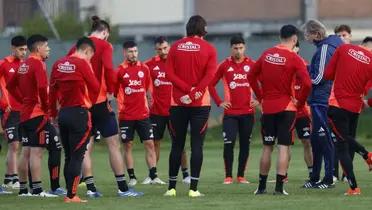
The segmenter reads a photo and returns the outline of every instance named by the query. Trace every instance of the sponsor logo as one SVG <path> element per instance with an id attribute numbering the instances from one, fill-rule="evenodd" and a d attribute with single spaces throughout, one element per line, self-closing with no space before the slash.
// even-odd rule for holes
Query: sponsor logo
<path id="1" fill-rule="evenodd" d="M 234 71 L 235 70 L 231 67 L 229 67 L 227 71 L 228 72 Z"/>
<path id="2" fill-rule="evenodd" d="M 126 95 L 130 95 L 134 93 L 146 92 L 145 91 L 145 89 L 143 88 L 136 89 L 128 87 L 127 86 L 124 90 L 124 91 Z"/>
<path id="3" fill-rule="evenodd" d="M 139 86 L 143 83 L 139 80 L 129 80 L 129 85 L 127 86 Z"/>
<path id="4" fill-rule="evenodd" d="M 366 64 L 370 64 L 370 58 L 368 56 L 364 55 L 365 54 L 361 51 L 357 51 L 353 49 L 349 49 L 348 54 L 355 59 L 361 62 Z"/>
<path id="5" fill-rule="evenodd" d="M 160 70 L 159 66 L 157 66 L 152 69 L 157 71 Z"/>
<path id="6" fill-rule="evenodd" d="M 24 63 L 19 67 L 18 73 L 23 74 L 24 74 L 28 73 L 29 67 L 29 66 Z"/>
<path id="7" fill-rule="evenodd" d="M 26 137 L 22 137 L 22 142 L 24 143 L 28 143 L 28 138 Z"/>
<path id="8" fill-rule="evenodd" d="M 233 76 L 233 80 L 243 79 L 247 79 L 247 74 L 240 74 L 234 73 Z"/>
<path id="9" fill-rule="evenodd" d="M 56 69 L 60 72 L 65 73 L 74 73 L 76 68 L 76 66 L 75 65 L 70 63 L 67 61 L 64 63 L 60 63 L 57 65 L 58 69 Z"/>
<path id="10" fill-rule="evenodd" d="M 177 49 L 177 50 L 184 51 L 192 51 L 190 52 L 196 51 L 200 51 L 200 45 L 195 43 L 189 42 L 185 42 L 187 43 L 182 43 L 178 44 Z"/>
<path id="11" fill-rule="evenodd" d="M 286 58 L 284 57 L 282 57 L 277 53 L 273 54 L 274 55 L 270 54 L 267 54 L 265 57 L 265 61 L 272 64 L 279 65 L 285 65 L 286 61 Z"/>
<path id="12" fill-rule="evenodd" d="M 249 72 L 250 68 L 250 66 L 249 65 L 245 65 L 243 68 L 245 72 Z"/>
<path id="13" fill-rule="evenodd" d="M 274 142 L 275 140 L 275 136 L 264 136 L 264 141 L 267 142 Z"/>
<path id="14" fill-rule="evenodd" d="M 124 139 L 126 139 L 127 135 L 126 137 L 126 134 L 121 134 L 121 138 Z"/>
<path id="15" fill-rule="evenodd" d="M 172 85 L 172 83 L 170 82 L 162 81 L 158 79 L 155 79 L 154 82 L 154 86 L 157 87 L 164 85 Z"/>
<path id="16" fill-rule="evenodd" d="M 158 74 L 157 78 L 165 78 L 166 73 L 164 72 L 158 72 Z"/>
<path id="17" fill-rule="evenodd" d="M 139 71 L 138 73 L 138 77 L 143 78 L 144 76 L 144 72 L 143 71 Z"/>
<path id="18" fill-rule="evenodd" d="M 250 87 L 249 84 L 250 83 L 239 83 L 232 81 L 229 85 L 230 89 L 232 89 L 232 90 L 238 87 Z"/>

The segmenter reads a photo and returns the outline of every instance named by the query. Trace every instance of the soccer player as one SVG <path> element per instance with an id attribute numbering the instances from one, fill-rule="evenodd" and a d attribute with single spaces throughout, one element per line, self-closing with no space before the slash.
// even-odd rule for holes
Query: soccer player
<path id="1" fill-rule="evenodd" d="M 247 74 L 253 66 L 254 62 L 252 59 L 245 55 L 246 48 L 244 39 L 239 36 L 235 36 L 230 39 L 231 55 L 222 62 L 219 66 L 216 74 L 209 86 L 210 93 L 216 105 L 224 109 L 223 126 L 223 130 L 224 150 L 223 154 L 225 170 L 225 178 L 223 184 L 233 184 L 232 172 L 234 155 L 234 148 L 237 136 L 239 133 L 239 144 L 240 148 L 239 153 L 239 157 L 237 177 L 236 181 L 239 183 L 245 184 L 249 183 L 244 176 L 249 155 L 249 150 L 252 130 L 254 123 L 254 107 L 259 103 L 252 98 L 251 89 L 247 78 Z M 221 78 L 222 79 L 224 90 L 224 100 L 221 99 L 218 94 L 215 87 Z"/>
<path id="2" fill-rule="evenodd" d="M 78 203 L 87 201 L 81 199 L 76 195 L 80 177 L 82 163 L 88 142 L 91 129 L 91 125 L 90 114 L 88 110 L 92 104 L 87 91 L 97 94 L 99 87 L 98 82 L 93 73 L 90 66 L 89 61 L 94 54 L 95 48 L 93 41 L 85 37 L 78 40 L 76 46 L 76 52 L 70 56 L 59 59 L 53 66 L 50 79 L 50 107 L 52 120 L 54 123 L 57 116 L 57 101 L 60 105 L 58 119 L 58 123 L 65 154 L 65 160 L 64 173 L 66 181 L 68 193 L 64 200 L 66 202 L 74 202 Z"/>
<path id="3" fill-rule="evenodd" d="M 100 134 L 106 141 L 108 147 L 110 164 L 115 176 L 118 187 L 118 195 L 126 197 L 129 196 L 139 196 L 143 194 L 136 192 L 132 189 L 128 190 L 129 189 L 126 182 L 124 172 L 124 164 L 120 150 L 120 143 L 118 133 L 118 127 L 116 118 L 109 101 L 113 99 L 113 95 L 115 88 L 115 73 L 113 69 L 112 57 L 113 49 L 111 44 L 107 40 L 110 33 L 110 27 L 108 23 L 96 16 L 92 16 L 93 23 L 91 29 L 91 33 L 89 37 L 93 42 L 96 49 L 94 54 L 90 61 L 94 73 L 99 83 L 99 90 L 97 95 L 95 91 L 88 94 L 95 94 L 91 96 L 93 105 L 90 111 L 92 115 L 92 130 L 98 130 Z M 93 198 L 102 197 L 102 195 L 97 189 L 95 185 L 93 176 L 91 154 L 93 150 L 93 146 L 94 140 L 91 138 L 88 145 L 88 149 L 84 156 L 83 165 L 83 175 L 87 188 L 87 196 Z M 69 55 L 73 54 L 76 50 L 76 46 L 70 50 Z"/>
<path id="4" fill-rule="evenodd" d="M 154 142 L 157 160 L 158 163 L 160 156 L 160 143 L 163 137 L 165 130 L 165 128 L 169 126 L 169 111 L 171 103 L 172 91 L 172 84 L 166 77 L 166 73 L 165 69 L 166 61 L 170 47 L 168 42 L 164 37 L 160 36 L 155 39 L 155 50 L 157 55 L 148 60 L 145 64 L 149 67 L 151 77 L 153 85 L 152 88 L 150 112 L 150 119 L 153 127 L 154 135 Z M 181 165 L 181 169 L 183 176 L 183 182 L 190 185 L 190 177 L 188 172 L 188 168 L 187 157 L 185 150 L 182 155 Z M 148 184 L 151 179 L 147 178 L 146 180 L 147 182 L 142 184 Z"/>
<path id="5" fill-rule="evenodd" d="M 367 151 L 363 146 L 358 143 L 355 139 L 358 118 L 363 106 L 363 97 L 367 84 L 372 78 L 372 37 L 367 37 L 360 46 L 348 44 L 342 45 L 336 50 L 329 63 L 326 69 L 324 77 L 328 80 L 333 80 L 333 85 L 329 103 L 330 107 L 328 111 L 328 115 L 330 119 L 330 123 L 333 131 L 336 136 L 336 150 L 350 187 L 344 195 L 359 195 L 361 192 L 358 186 L 354 172 L 352 158 L 351 160 L 349 147 L 353 147 L 366 161 L 371 171 L 372 167 L 372 153 Z"/>
<path id="6" fill-rule="evenodd" d="M 315 53 L 312 58 L 311 63 L 308 69 L 312 82 L 312 91 L 308 100 L 308 104 L 310 105 L 312 118 L 312 131 L 310 136 L 313 154 L 313 170 L 311 178 L 302 186 L 305 188 L 313 188 L 324 189 L 333 187 L 334 151 L 334 144 L 332 139 L 332 135 L 327 123 L 328 119 L 327 115 L 328 105 L 328 101 L 330 94 L 332 85 L 332 81 L 325 81 L 323 78 L 325 68 L 330 59 L 337 47 L 343 43 L 339 37 L 335 35 L 331 35 L 327 37 L 325 26 L 320 22 L 316 20 L 310 20 L 304 24 L 304 31 L 305 39 L 313 43 L 317 48 Z M 325 177 L 319 182 L 323 157 L 324 158 Z"/>
<path id="7" fill-rule="evenodd" d="M 139 136 L 141 141 L 144 145 L 146 153 L 146 160 L 149 170 L 150 184 L 166 184 L 158 178 L 156 166 L 156 156 L 153 138 L 154 138 L 152 126 L 149 117 L 149 109 L 146 95 L 151 86 L 151 79 L 150 72 L 147 66 L 138 61 L 138 51 L 137 44 L 133 41 L 128 41 L 123 43 L 123 45 L 125 60 L 118 68 L 117 81 L 117 95 L 119 111 L 119 123 L 121 139 L 124 144 L 124 157 L 129 175 L 130 177 L 134 172 L 134 162 L 132 154 L 134 134 L 135 130 Z"/>
<path id="8" fill-rule="evenodd" d="M 168 56 L 166 68 L 167 78 L 172 82 L 173 86 L 172 98 L 173 100 L 170 111 L 170 131 L 172 139 L 172 146 L 169 158 L 169 186 L 165 196 L 176 196 L 176 187 L 178 171 L 180 166 L 185 144 L 187 131 L 190 124 L 191 144 L 191 180 L 189 193 L 189 197 L 199 197 L 204 195 L 197 190 L 203 158 L 203 148 L 204 140 L 208 125 L 207 125 L 210 109 L 210 100 L 208 86 L 215 75 L 217 67 L 217 59 L 215 47 L 203 39 L 206 34 L 206 22 L 204 18 L 196 14 L 190 18 L 186 26 L 186 30 L 187 36 L 177 41 L 172 45 Z"/>
<path id="9" fill-rule="evenodd" d="M 259 185 L 255 193 L 257 195 L 266 193 L 266 184 L 271 162 L 271 154 L 274 148 L 276 138 L 278 146 L 278 155 L 276 184 L 274 194 L 279 194 L 288 195 L 283 186 L 283 182 L 286 177 L 289 159 L 289 147 L 292 142 L 292 132 L 294 128 L 295 118 L 297 110 L 301 110 L 305 104 L 306 99 L 310 91 L 311 82 L 304 62 L 293 50 L 298 40 L 298 29 L 292 25 L 285 25 L 280 30 L 280 44 L 265 51 L 257 61 L 248 74 L 248 79 L 253 90 L 258 100 L 262 105 L 262 120 L 263 150 L 260 164 Z M 298 77 L 302 85 L 302 89 L 298 97 L 295 101 L 293 98 L 292 88 L 295 76 Z"/>
<path id="10" fill-rule="evenodd" d="M 26 38 L 22 36 L 14 36 L 11 41 L 11 45 L 12 55 L 5 57 L 0 67 L 0 73 L 1 101 L 1 109 L 3 113 L 1 121 L 5 132 L 5 136 L 8 141 L 8 150 L 6 158 L 6 172 L 4 182 L 2 186 L 6 188 L 15 189 L 19 189 L 19 182 L 17 170 L 18 165 L 17 162 L 17 155 L 19 148 L 19 143 L 21 140 L 19 131 L 20 115 L 21 103 L 15 99 L 12 95 L 9 94 L 6 88 L 7 84 L 15 74 L 20 64 L 25 57 L 27 52 Z"/>
<path id="11" fill-rule="evenodd" d="M 32 195 L 43 197 L 58 197 L 55 195 L 43 192 L 41 181 L 41 169 L 43 150 L 46 145 L 46 137 L 45 132 L 48 122 L 47 116 L 48 114 L 48 85 L 46 67 L 44 61 L 48 58 L 50 50 L 47 38 L 38 34 L 30 36 L 27 40 L 27 47 L 31 53 L 27 59 L 21 63 L 17 72 L 8 83 L 7 86 L 9 93 L 19 101 L 23 101 L 20 111 L 20 125 L 22 142 L 23 146 L 19 166 L 19 173 L 20 187 L 19 196 L 30 196 L 27 187 L 27 181 L 28 170 L 29 166 L 32 177 Z"/>
<path id="12" fill-rule="evenodd" d="M 343 24 L 343 25 L 336 26 L 334 30 L 334 33 L 341 38 L 344 43 L 346 44 L 350 44 L 351 42 L 352 37 L 351 30 L 350 26 L 348 25 Z"/>

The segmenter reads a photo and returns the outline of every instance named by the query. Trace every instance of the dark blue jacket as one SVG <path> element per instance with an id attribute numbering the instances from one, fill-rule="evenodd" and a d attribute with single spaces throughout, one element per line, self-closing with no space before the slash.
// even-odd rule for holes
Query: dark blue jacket
<path id="1" fill-rule="evenodd" d="M 312 58 L 311 63 L 308 67 L 308 69 L 312 82 L 312 91 L 308 99 L 308 103 L 311 105 L 321 105 L 328 106 L 328 101 L 330 94 L 332 86 L 332 81 L 324 81 L 323 77 L 326 66 L 330 60 L 335 51 L 337 47 L 344 43 L 342 41 L 337 35 L 331 35 L 321 41 L 314 42 L 317 48 L 315 53 Z"/>

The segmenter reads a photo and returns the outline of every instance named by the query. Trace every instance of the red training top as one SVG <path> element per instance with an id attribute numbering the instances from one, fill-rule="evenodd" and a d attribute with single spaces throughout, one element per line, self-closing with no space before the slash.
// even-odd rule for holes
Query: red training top
<path id="1" fill-rule="evenodd" d="M 9 93 L 6 87 L 6 86 L 15 74 L 19 67 L 21 62 L 21 60 L 20 60 L 14 56 L 11 55 L 4 58 L 2 64 L 0 64 L 0 86 L 2 95 L 0 101 L 1 109 L 4 110 L 8 107 L 11 107 L 11 110 L 16 111 L 20 111 L 21 109 L 21 102 L 16 100 L 15 97 L 10 94 Z"/>

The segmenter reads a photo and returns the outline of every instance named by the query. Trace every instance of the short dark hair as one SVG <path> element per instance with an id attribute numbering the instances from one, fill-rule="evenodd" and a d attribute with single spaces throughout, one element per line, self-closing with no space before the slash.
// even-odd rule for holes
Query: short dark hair
<path id="1" fill-rule="evenodd" d="M 91 32 L 97 31 L 100 32 L 106 30 L 108 30 L 110 33 L 110 27 L 109 23 L 104 20 L 102 20 L 97 16 L 92 16 L 91 19 L 93 22 L 91 28 Z"/>
<path id="2" fill-rule="evenodd" d="M 15 47 L 19 47 L 22 46 L 27 45 L 27 41 L 25 37 L 20 35 L 16 36 L 11 39 L 11 45 Z"/>
<path id="3" fill-rule="evenodd" d="M 88 47 L 91 47 L 95 53 L 95 46 L 92 40 L 87 37 L 83 37 L 79 39 L 78 40 L 76 44 L 76 48 L 79 50 L 84 50 Z"/>
<path id="4" fill-rule="evenodd" d="M 362 42 L 362 44 L 365 44 L 369 42 L 372 42 L 372 37 L 370 36 L 368 36 L 364 38 Z"/>
<path id="5" fill-rule="evenodd" d="M 336 26 L 334 30 L 335 35 L 336 34 L 340 32 L 345 31 L 350 34 L 351 34 L 351 27 L 349 25 L 343 24 L 342 25 Z"/>
<path id="6" fill-rule="evenodd" d="M 207 32 L 205 28 L 207 26 L 207 22 L 206 21 L 202 16 L 198 15 L 191 16 L 187 23 L 186 28 L 187 37 L 188 36 L 204 36 L 208 33 Z"/>
<path id="7" fill-rule="evenodd" d="M 137 46 L 136 42 L 132 40 L 128 41 L 125 41 L 123 44 L 123 49 L 125 49 L 132 48 Z"/>
<path id="8" fill-rule="evenodd" d="M 245 41 L 243 37 L 241 36 L 233 36 L 232 38 L 231 36 L 230 42 L 230 46 L 237 44 L 245 44 Z"/>
<path id="9" fill-rule="evenodd" d="M 298 37 L 299 31 L 294 25 L 288 24 L 290 25 L 284 25 L 280 30 L 280 38 L 285 39 L 287 39 L 293 36 L 293 35 L 297 35 Z"/>
<path id="10" fill-rule="evenodd" d="M 168 41 L 167 40 L 164 36 L 158 36 L 160 37 L 156 37 L 154 41 L 155 46 L 157 44 L 161 44 Z"/>
<path id="11" fill-rule="evenodd" d="M 39 43 L 45 42 L 49 41 L 47 40 L 49 39 L 44 36 L 39 34 L 34 34 L 30 36 L 27 40 L 27 45 L 28 49 L 32 52 L 35 51 L 36 47 Z"/>

